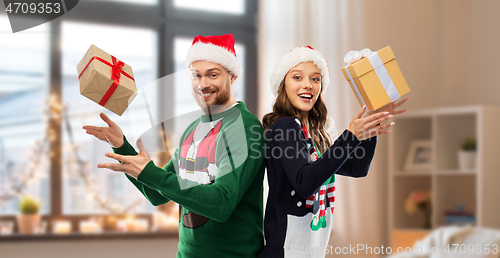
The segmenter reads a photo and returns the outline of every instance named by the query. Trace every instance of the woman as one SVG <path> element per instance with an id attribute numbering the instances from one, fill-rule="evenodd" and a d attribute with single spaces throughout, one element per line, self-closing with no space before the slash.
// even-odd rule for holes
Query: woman
<path id="1" fill-rule="evenodd" d="M 407 98 L 397 104 L 391 103 L 375 111 L 368 112 L 367 116 L 362 118 L 365 106 L 355 115 L 348 128 L 332 143 L 330 136 L 325 128 L 327 121 L 327 108 L 322 97 L 329 83 L 329 73 L 327 63 L 319 51 L 308 46 L 295 48 L 284 56 L 275 67 L 271 77 L 271 88 L 276 97 L 272 112 L 264 115 L 263 122 L 266 133 L 266 163 L 269 187 L 269 194 L 266 209 L 264 227 L 266 244 L 259 257 L 324 257 L 332 226 L 332 214 L 334 206 L 335 174 L 353 177 L 363 177 L 367 175 L 375 150 L 378 135 L 390 133 L 386 129 L 395 123 L 381 125 L 381 122 L 406 111 L 393 111 L 409 99 Z"/>

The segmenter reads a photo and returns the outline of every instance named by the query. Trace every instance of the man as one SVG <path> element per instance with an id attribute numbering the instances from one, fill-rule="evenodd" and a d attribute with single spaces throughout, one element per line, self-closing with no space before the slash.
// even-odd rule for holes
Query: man
<path id="1" fill-rule="evenodd" d="M 234 46 L 234 37 L 230 34 L 219 36 L 196 36 L 188 53 L 186 64 L 191 76 L 191 93 L 205 114 L 190 124 L 181 137 L 178 147 L 168 164 L 163 168 L 158 168 L 150 158 L 139 137 L 137 144 L 140 150 L 138 154 L 129 143 L 119 127 L 105 115 L 101 113 L 101 117 L 110 127 L 84 126 L 88 133 L 103 141 L 109 142 L 114 152 L 105 155 L 120 162 L 99 164 L 96 166 L 126 173 L 127 177 L 153 205 L 157 206 L 172 200 L 180 205 L 179 241 L 177 257 L 257 257 L 264 244 L 263 229 L 263 178 L 265 165 L 263 152 L 265 144 L 262 127 L 258 119 L 247 110 L 244 103 L 235 101 L 233 84 L 241 73 L 241 66 L 236 57 Z"/>

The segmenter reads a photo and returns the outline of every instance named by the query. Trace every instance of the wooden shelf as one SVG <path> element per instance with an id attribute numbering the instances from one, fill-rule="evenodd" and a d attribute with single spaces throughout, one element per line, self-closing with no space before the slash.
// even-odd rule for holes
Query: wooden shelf
<path id="1" fill-rule="evenodd" d="M 397 171 L 399 172 L 394 172 L 393 176 L 428 176 L 432 175 L 432 171 Z"/>
<path id="2" fill-rule="evenodd" d="M 411 111 L 394 118 L 396 125 L 389 137 L 389 230 L 392 244 L 396 244 L 414 242 L 414 237 L 425 235 L 431 231 L 421 228 L 422 218 L 419 212 L 410 216 L 405 210 L 405 200 L 412 191 L 423 190 L 432 190 L 432 229 L 445 225 L 444 220 L 444 211 L 454 210 L 456 205 L 464 205 L 464 210 L 475 213 L 477 226 L 495 228 L 500 228 L 500 187 L 497 186 L 500 181 L 500 173 L 498 173 L 498 148 L 500 141 L 497 132 L 500 127 L 500 108 L 483 106 L 465 106 Z M 411 171 L 403 171 L 409 147 L 413 140 L 430 140 L 432 144 L 432 157 L 433 163 L 430 169 Z M 460 171 L 458 165 L 458 151 L 463 140 L 470 136 L 475 137 L 477 141 L 477 169 L 472 170 Z M 401 237 L 409 239 L 401 241 Z"/>
<path id="3" fill-rule="evenodd" d="M 465 175 L 475 175 L 477 174 L 477 170 L 469 170 L 463 171 L 456 169 L 450 169 L 448 170 L 436 170 L 435 173 L 437 175 L 450 175 L 454 176 Z"/>
<path id="4" fill-rule="evenodd" d="M 393 231 L 393 240 L 391 243 L 392 249 L 395 250 L 399 247 L 405 248 L 414 246 L 415 242 L 423 238 L 428 235 L 431 231 L 430 230 L 426 230 L 404 229 L 398 229 Z"/>
<path id="5" fill-rule="evenodd" d="M 455 176 L 462 175 L 475 175 L 477 174 L 477 170 L 468 170 L 448 169 L 442 169 L 440 170 L 435 170 L 415 171 L 399 171 L 393 172 L 394 177 L 395 176 L 422 176 L 441 175 L 457 175 Z"/>
<path id="6" fill-rule="evenodd" d="M 100 240 L 123 239 L 135 239 L 158 238 L 173 238 L 178 237 L 178 232 L 176 228 L 171 230 L 165 231 L 131 232 L 124 233 L 116 232 L 90 233 L 86 234 L 82 233 L 54 234 L 49 233 L 45 234 L 36 234 L 28 235 L 20 234 L 4 235 L 0 235 L 0 241 L 10 241 L 14 242 L 25 241 L 40 241 L 63 240 L 79 240 L 83 239 L 88 240 Z"/>

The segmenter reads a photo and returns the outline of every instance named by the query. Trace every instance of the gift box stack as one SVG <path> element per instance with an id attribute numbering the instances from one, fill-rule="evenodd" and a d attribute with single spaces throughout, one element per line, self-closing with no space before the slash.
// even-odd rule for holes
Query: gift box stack
<path id="1" fill-rule="evenodd" d="M 395 59 L 392 49 L 388 46 L 376 52 L 371 52 L 368 48 L 361 51 L 350 51 L 346 56 L 345 61 L 349 63 L 346 67 L 341 68 L 345 78 L 349 83 L 361 107 L 365 104 L 370 111 L 376 110 L 398 99 L 402 96 L 410 92 L 409 88 Z"/>
<path id="2" fill-rule="evenodd" d="M 80 86 L 80 93 L 84 96 L 116 114 L 121 116 L 127 108 L 129 104 L 137 95 L 137 91 L 131 67 L 118 59 L 95 46 L 91 46 L 77 66 L 78 78 Z"/>

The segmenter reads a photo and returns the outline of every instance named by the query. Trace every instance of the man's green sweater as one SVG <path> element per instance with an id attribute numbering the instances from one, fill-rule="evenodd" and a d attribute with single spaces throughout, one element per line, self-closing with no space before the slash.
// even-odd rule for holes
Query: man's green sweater
<path id="1" fill-rule="evenodd" d="M 150 161 L 136 179 L 126 174 L 127 177 L 153 205 L 157 206 L 172 200 L 181 206 L 179 226 L 179 240 L 177 257 L 257 257 L 264 245 L 263 228 L 263 180 L 265 164 L 264 159 L 264 131 L 258 119 L 250 113 L 242 102 L 216 115 L 204 115 L 189 125 L 182 135 L 178 147 L 166 167 L 160 168 Z M 124 155 L 137 155 L 137 153 L 124 136 L 124 144 L 118 148 L 113 148 L 113 152 Z"/>

